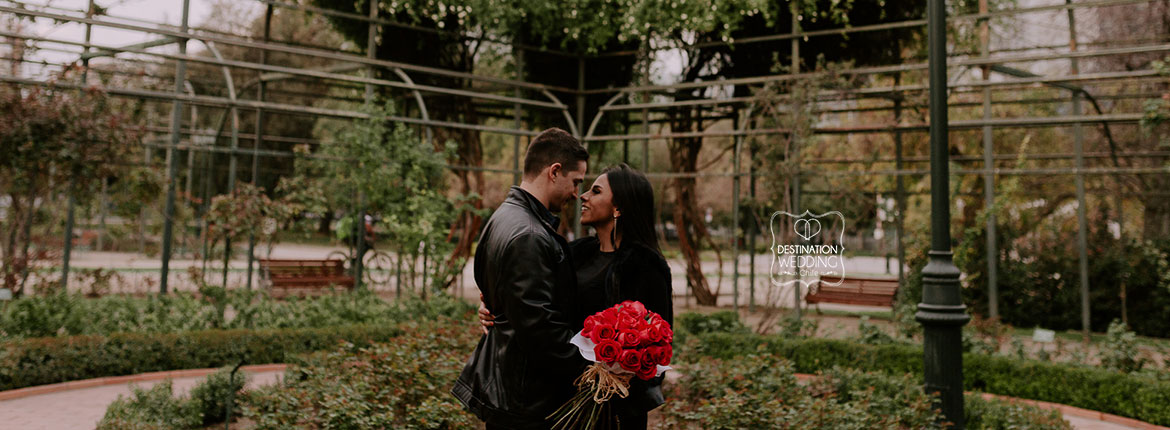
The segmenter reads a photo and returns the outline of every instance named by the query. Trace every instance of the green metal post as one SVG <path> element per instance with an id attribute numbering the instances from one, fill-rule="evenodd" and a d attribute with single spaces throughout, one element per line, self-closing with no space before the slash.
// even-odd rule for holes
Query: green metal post
<path id="1" fill-rule="evenodd" d="M 167 188 L 161 258 L 162 262 L 160 273 L 160 294 L 166 294 L 168 289 L 169 268 L 172 250 L 173 232 L 173 219 L 175 211 L 175 200 L 176 196 L 175 183 L 176 179 L 175 175 L 177 168 L 175 164 L 177 157 L 173 156 L 176 147 L 180 145 L 183 102 L 177 99 L 172 104 L 170 147 L 167 148 Z M 186 70 L 186 60 L 178 59 L 175 77 L 175 95 L 183 93 Z M 184 33 L 188 31 L 189 8 L 190 0 L 184 0 L 182 14 L 180 31 Z M 186 55 L 188 38 L 179 38 L 178 43 L 180 55 Z"/>
<path id="2" fill-rule="evenodd" d="M 923 295 L 915 318 L 924 326 L 924 376 L 926 392 L 939 394 L 938 402 L 945 420 L 952 423 L 954 429 L 964 429 L 961 327 L 970 319 L 961 298 L 959 281 L 960 271 L 954 264 L 951 250 L 949 192 L 946 44 L 946 15 L 945 0 L 928 0 L 928 24 L 931 186 L 931 248 L 927 265 L 923 270 Z"/>
<path id="3" fill-rule="evenodd" d="M 264 112 L 263 108 L 257 108 L 255 123 L 255 136 L 253 140 L 253 148 L 251 172 L 251 185 L 256 186 L 258 182 L 259 171 L 258 166 L 258 151 L 263 141 L 264 125 Z M 251 291 L 253 284 L 253 269 L 255 257 L 256 238 L 254 233 L 249 236 L 248 254 L 247 258 L 246 289 Z M 263 39 L 266 44 L 270 41 L 271 23 L 273 12 L 273 4 L 268 4 L 266 8 Z M 257 85 L 257 100 L 263 102 L 266 97 L 266 82 L 261 78 Z M 267 50 L 260 49 L 260 64 L 267 64 Z"/>
<path id="4" fill-rule="evenodd" d="M 585 117 L 585 96 L 584 92 L 585 86 L 585 60 L 584 56 L 578 56 L 578 91 L 576 97 L 576 122 L 579 133 L 586 130 Z M 575 220 L 573 224 L 574 238 L 578 238 L 582 237 L 581 213 L 581 206 L 578 202 L 574 201 Z M 579 135 L 578 138 L 586 149 L 588 149 L 588 142 L 584 142 L 583 135 Z M 578 195 L 582 192 L 581 186 L 577 188 Z"/>
<path id="5" fill-rule="evenodd" d="M 62 271 L 61 286 L 63 291 L 67 291 L 70 272 L 70 268 L 72 247 L 72 237 L 75 223 L 76 189 L 76 182 L 75 175 L 71 173 L 67 191 L 68 197 L 66 223 L 64 231 L 64 245 L 62 263 Z M 83 64 L 82 73 L 82 86 L 87 83 L 89 64 L 88 58 L 82 60 Z M 85 43 L 89 44 L 92 34 L 92 24 L 87 23 L 85 26 Z M 92 18 L 95 8 L 93 0 L 89 0 L 87 8 L 86 15 L 87 19 Z M 90 48 L 86 46 L 84 50 L 87 54 Z M 28 222 L 31 224 L 32 220 L 31 217 Z M 73 141 L 72 145 L 78 144 Z"/>
<path id="6" fill-rule="evenodd" d="M 997 266 L 998 260 L 996 222 L 996 217 L 993 209 L 995 201 L 995 191 L 993 127 L 985 124 L 982 128 L 984 167 L 986 171 L 983 176 L 985 208 L 987 212 L 985 252 L 987 263 L 987 285 L 989 312 L 990 319 L 999 317 L 998 300 Z M 980 24 L 981 53 L 983 57 L 990 57 L 990 41 L 989 20 L 983 19 Z M 992 116 L 992 94 L 990 86 L 983 89 L 983 120 L 990 120 Z M 988 0 L 979 0 L 979 13 L 988 13 Z M 989 65 L 982 68 L 984 81 L 990 80 L 991 69 Z"/>
<path id="7" fill-rule="evenodd" d="M 796 160 L 796 168 L 791 182 L 792 204 L 792 213 L 801 215 L 801 200 L 800 193 L 801 185 L 800 162 L 801 142 L 791 139 L 794 143 L 791 156 Z M 800 73 L 800 37 L 792 37 L 791 42 L 791 67 L 790 74 L 795 75 Z M 802 318 L 802 311 L 801 304 L 802 298 L 800 282 L 793 283 L 795 316 L 798 320 Z M 791 31 L 794 36 L 799 34 L 800 19 L 798 19 L 799 11 L 797 3 L 793 2 L 791 6 Z M 799 270 L 796 275 L 800 279 Z"/>
<path id="8" fill-rule="evenodd" d="M 905 287 L 905 253 L 904 234 L 905 188 L 903 175 L 899 173 L 895 176 L 896 184 L 895 192 L 897 249 L 899 287 Z M 903 168 L 903 152 L 902 131 L 896 130 L 893 135 L 895 147 L 895 170 L 900 172 Z M 894 100 L 894 112 L 895 124 L 901 124 L 903 98 L 902 93 L 897 93 Z M 899 86 L 901 81 L 901 72 L 894 75 L 894 87 Z"/>
<path id="9" fill-rule="evenodd" d="M 734 140 L 733 183 L 732 204 L 733 202 L 731 227 L 732 237 L 732 264 L 733 272 L 732 276 L 733 296 L 733 309 L 739 311 L 739 236 L 738 232 L 739 222 L 740 188 L 740 168 L 741 149 L 743 141 L 743 135 L 736 135 Z M 733 124 L 739 124 L 738 109 L 733 119 Z"/>
<path id="10" fill-rule="evenodd" d="M 749 144 L 749 194 L 752 204 L 753 210 L 749 218 L 751 221 L 748 236 L 749 262 L 749 312 L 755 312 L 755 297 L 756 269 L 755 262 L 756 237 L 758 233 L 758 214 L 755 208 L 756 198 L 755 156 L 756 145 L 753 139 Z M 750 128 L 755 129 L 755 120 L 750 120 Z"/>
<path id="11" fill-rule="evenodd" d="M 1090 298 L 1090 288 L 1088 276 L 1086 200 L 1085 192 L 1084 163 L 1084 140 L 1082 124 L 1078 122 L 1073 125 L 1075 162 L 1075 185 L 1076 189 L 1078 229 L 1077 236 L 1080 293 L 1081 297 L 1081 314 L 1083 335 L 1087 338 L 1091 329 Z M 1068 8 L 1068 14 L 1070 41 L 1070 51 L 1075 52 L 1078 46 L 1074 8 Z M 1072 95 L 1072 108 L 1074 117 L 1082 115 L 1082 109 L 1083 91 L 1074 91 Z M 1070 62 L 1070 71 L 1073 76 L 1079 74 L 1079 66 L 1077 57 L 1071 57 Z M 1072 0 L 1066 0 L 1070 5 Z"/>

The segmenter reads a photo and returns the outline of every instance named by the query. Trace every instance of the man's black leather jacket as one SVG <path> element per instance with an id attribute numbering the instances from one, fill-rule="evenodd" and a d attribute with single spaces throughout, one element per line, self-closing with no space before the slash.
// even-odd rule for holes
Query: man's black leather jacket
<path id="1" fill-rule="evenodd" d="M 555 230 L 556 218 L 534 197 L 518 187 L 513 187 L 504 202 L 487 222 L 476 250 L 474 265 L 474 277 L 487 307 L 495 317 L 495 324 L 481 340 L 451 391 L 468 410 L 489 424 L 515 429 L 548 428 L 546 417 L 571 398 L 576 390 L 572 383 L 588 364 L 569 341 L 575 333 L 569 321 L 576 312 L 572 300 L 576 279 L 567 243 Z"/>

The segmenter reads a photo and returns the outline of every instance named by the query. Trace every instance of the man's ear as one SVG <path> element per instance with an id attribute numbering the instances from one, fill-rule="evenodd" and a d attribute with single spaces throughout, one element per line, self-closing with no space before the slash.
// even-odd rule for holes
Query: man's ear
<path id="1" fill-rule="evenodd" d="M 557 177 L 562 173 L 563 167 L 561 163 L 552 163 L 549 168 L 550 182 L 555 182 Z"/>

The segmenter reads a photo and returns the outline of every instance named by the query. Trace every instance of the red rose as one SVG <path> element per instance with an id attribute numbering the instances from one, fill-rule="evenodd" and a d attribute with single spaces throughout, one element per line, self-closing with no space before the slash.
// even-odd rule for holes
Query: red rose
<path id="1" fill-rule="evenodd" d="M 596 325 L 597 319 L 595 316 L 590 316 L 586 318 L 583 324 L 583 333 L 589 334 L 593 332 L 593 327 Z"/>
<path id="2" fill-rule="evenodd" d="M 643 304 L 637 301 L 625 301 L 620 304 L 622 312 L 636 318 L 642 319 L 646 317 L 648 311 Z"/>
<path id="3" fill-rule="evenodd" d="M 589 335 L 590 339 L 596 344 L 603 340 L 614 340 L 617 334 L 616 330 L 612 325 L 604 324 L 595 324 L 592 331 Z"/>
<path id="4" fill-rule="evenodd" d="M 641 369 L 642 355 L 639 351 L 631 349 L 623 349 L 618 357 L 618 362 L 622 368 L 631 372 L 637 372 Z"/>
<path id="5" fill-rule="evenodd" d="M 660 351 L 658 359 L 656 361 L 659 365 L 668 366 L 670 365 L 673 355 L 673 350 L 671 344 L 666 344 L 660 347 Z"/>
<path id="6" fill-rule="evenodd" d="M 650 323 L 653 324 L 654 322 L 663 320 L 663 319 L 660 314 L 653 312 L 648 312 L 647 318 Z"/>
<path id="7" fill-rule="evenodd" d="M 619 331 L 636 331 L 640 330 L 645 322 L 627 314 L 622 314 L 619 318 L 618 322 L 616 326 Z"/>
<path id="8" fill-rule="evenodd" d="M 645 380 L 649 380 L 655 377 L 657 373 L 657 364 L 653 361 L 648 358 L 647 354 L 643 353 L 643 358 L 642 365 L 636 373 L 636 376 L 640 379 Z"/>
<path id="9" fill-rule="evenodd" d="M 608 363 L 616 362 L 622 351 L 621 345 L 615 341 L 607 339 L 603 339 L 595 345 L 594 350 L 596 361 Z"/>
<path id="10" fill-rule="evenodd" d="M 616 323 L 619 319 L 620 313 L 615 309 L 611 307 L 603 311 L 598 314 L 602 320 L 608 323 Z"/>
<path id="11" fill-rule="evenodd" d="M 661 348 L 658 344 L 644 348 L 644 361 L 648 361 L 654 363 L 655 365 L 660 364 Z"/>
<path id="12" fill-rule="evenodd" d="M 660 336 L 657 331 L 653 326 L 650 326 L 638 332 L 639 344 L 643 346 L 652 344 L 660 341 Z"/>
<path id="13" fill-rule="evenodd" d="M 622 331 L 617 334 L 616 341 L 621 344 L 623 348 L 632 348 L 638 346 L 639 342 L 639 337 L 636 332 L 626 331 Z"/>
<path id="14" fill-rule="evenodd" d="M 662 341 L 668 343 L 672 342 L 673 336 L 673 332 L 669 324 L 663 320 L 661 320 L 652 324 L 655 328 L 661 335 Z"/>

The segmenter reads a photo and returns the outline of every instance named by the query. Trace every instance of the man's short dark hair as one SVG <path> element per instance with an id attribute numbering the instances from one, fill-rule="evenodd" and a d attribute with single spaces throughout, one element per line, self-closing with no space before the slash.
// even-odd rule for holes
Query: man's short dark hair
<path id="1" fill-rule="evenodd" d="M 560 163 L 565 170 L 575 170 L 580 162 L 587 161 L 589 157 L 588 151 L 581 145 L 579 141 L 566 131 L 558 128 L 550 128 L 540 133 L 529 145 L 524 160 L 524 177 L 531 177 L 537 175 L 548 166 L 555 163 Z"/>

